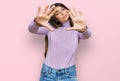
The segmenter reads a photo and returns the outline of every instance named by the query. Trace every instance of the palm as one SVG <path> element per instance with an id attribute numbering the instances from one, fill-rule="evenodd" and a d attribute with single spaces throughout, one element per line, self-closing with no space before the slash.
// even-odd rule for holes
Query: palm
<path id="1" fill-rule="evenodd" d="M 84 25 L 86 25 L 84 17 L 79 10 L 79 12 L 77 12 L 74 8 L 74 11 L 68 11 L 69 14 L 72 19 L 74 26 L 75 27 L 71 27 L 67 29 L 69 30 L 73 30 L 84 31 L 86 30 L 86 26 Z"/>
<path id="2" fill-rule="evenodd" d="M 40 24 L 44 26 L 48 23 L 49 19 L 49 16 L 45 16 L 40 14 L 40 15 L 37 16 L 38 19 L 37 20 L 39 23 Z"/>
<path id="3" fill-rule="evenodd" d="M 41 12 L 41 7 L 38 8 L 38 12 L 36 18 L 35 17 L 36 22 L 40 24 L 40 25 L 44 25 L 43 26 L 48 28 L 49 30 L 53 31 L 54 29 L 53 28 L 49 26 L 48 22 L 51 17 L 55 12 L 53 9 L 56 7 L 53 6 L 52 8 L 48 9 L 49 5 L 48 4 L 42 13 Z"/>

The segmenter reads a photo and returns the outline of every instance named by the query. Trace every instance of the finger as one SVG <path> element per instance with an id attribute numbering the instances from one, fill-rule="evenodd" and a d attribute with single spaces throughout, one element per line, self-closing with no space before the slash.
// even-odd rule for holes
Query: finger
<path id="1" fill-rule="evenodd" d="M 72 11 L 73 10 L 69 8 L 69 14 L 73 17 L 75 17 Z"/>
<path id="2" fill-rule="evenodd" d="M 43 13 L 43 14 L 47 14 L 46 13 L 48 9 L 49 5 L 47 5 L 44 10 Z"/>
<path id="3" fill-rule="evenodd" d="M 76 17 L 75 13 L 74 8 L 70 10 L 70 13 L 74 16 L 72 17 Z"/>
<path id="4" fill-rule="evenodd" d="M 81 11 L 79 11 L 79 17 L 83 16 L 82 15 Z"/>
<path id="5" fill-rule="evenodd" d="M 54 10 L 55 6 L 54 4 L 47 12 L 46 14 L 48 15 Z"/>
<path id="6" fill-rule="evenodd" d="M 55 29 L 51 27 L 47 27 L 49 30 L 53 32 Z"/>
<path id="7" fill-rule="evenodd" d="M 39 6 L 38 8 L 37 15 L 41 13 L 41 7 Z"/>
<path id="8" fill-rule="evenodd" d="M 78 16 L 78 14 L 75 8 L 73 8 L 75 15 L 76 16 Z"/>
<path id="9" fill-rule="evenodd" d="M 48 24 L 43 26 L 45 27 L 51 31 L 52 31 L 56 30 Z"/>
<path id="10" fill-rule="evenodd" d="M 67 28 L 65 29 L 67 30 L 77 30 L 73 27 L 69 27 Z"/>
<path id="11" fill-rule="evenodd" d="M 81 17 L 81 19 L 84 19 L 84 17 L 80 11 L 79 12 L 79 17 Z"/>
<path id="12" fill-rule="evenodd" d="M 67 12 L 73 20 L 74 17 L 71 12 L 67 10 Z"/>
<path id="13" fill-rule="evenodd" d="M 54 9 L 54 11 L 53 9 L 49 15 L 50 17 L 54 15 L 56 11 L 56 9 Z"/>

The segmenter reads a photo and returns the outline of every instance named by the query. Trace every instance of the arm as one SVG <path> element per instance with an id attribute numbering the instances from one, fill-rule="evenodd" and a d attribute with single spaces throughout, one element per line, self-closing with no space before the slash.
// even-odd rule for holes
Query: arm
<path id="1" fill-rule="evenodd" d="M 50 8 L 49 9 L 49 5 L 47 5 L 42 14 L 41 11 L 41 7 L 38 7 L 38 9 L 37 16 L 33 19 L 35 20 L 31 22 L 28 28 L 28 32 L 29 31 L 32 33 L 43 35 L 49 34 L 47 33 L 50 31 L 52 31 L 53 33 L 54 29 L 49 23 L 50 18 L 54 15 L 56 11 L 55 10 L 55 6 L 53 6 Z"/>
<path id="2" fill-rule="evenodd" d="M 45 27 L 38 25 L 36 22 L 32 21 L 29 25 L 28 30 L 29 32 L 42 35 L 47 35 L 49 31 L 50 30 Z"/>
<path id="3" fill-rule="evenodd" d="M 91 35 L 91 33 L 89 29 L 88 28 L 83 32 L 78 31 L 78 38 L 81 39 L 88 39 Z"/>

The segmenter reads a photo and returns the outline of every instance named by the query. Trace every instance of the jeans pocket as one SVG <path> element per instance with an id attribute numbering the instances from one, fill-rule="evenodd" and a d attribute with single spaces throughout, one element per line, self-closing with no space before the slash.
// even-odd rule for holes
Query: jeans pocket
<path id="1" fill-rule="evenodd" d="M 76 78 L 76 70 L 71 71 L 67 72 L 67 74 L 69 78 Z"/>
<path id="2" fill-rule="evenodd" d="M 47 71 L 49 70 L 42 70 L 41 72 L 41 76 L 47 76 L 49 72 Z"/>

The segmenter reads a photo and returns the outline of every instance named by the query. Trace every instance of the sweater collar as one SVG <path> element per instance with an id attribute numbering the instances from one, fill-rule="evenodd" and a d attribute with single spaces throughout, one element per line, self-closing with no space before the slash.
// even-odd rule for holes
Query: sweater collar
<path id="1" fill-rule="evenodd" d="M 67 21 L 62 23 L 63 25 L 63 27 L 70 27 L 70 21 L 69 20 Z"/>

